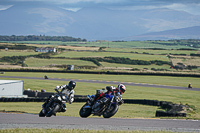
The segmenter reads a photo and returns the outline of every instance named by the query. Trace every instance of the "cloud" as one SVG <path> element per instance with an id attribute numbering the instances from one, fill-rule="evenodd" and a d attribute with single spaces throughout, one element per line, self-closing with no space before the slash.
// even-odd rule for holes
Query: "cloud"
<path id="1" fill-rule="evenodd" d="M 102 4 L 123 5 L 125 6 L 132 5 L 140 6 L 151 5 L 157 6 L 162 5 L 169 5 L 177 3 L 178 4 L 199 4 L 200 2 L 199 0 L 1 0 L 1 3 L 8 3 L 25 2 L 42 2 L 58 4 Z"/>
<path id="2" fill-rule="evenodd" d="M 196 3 L 198 4 L 194 3 L 186 4 L 179 3 L 176 3 L 166 6 L 167 8 L 177 10 L 183 11 L 196 15 L 200 15 L 200 3 Z"/>
<path id="3" fill-rule="evenodd" d="M 72 9 L 72 10 L 90 6 L 103 6 L 108 7 L 113 9 L 126 10 L 130 10 L 147 9 L 166 8 L 172 9 L 175 10 L 185 11 L 195 15 L 200 15 L 200 0 L 1 0 L 1 1 L 0 5 L 6 5 L 4 4 L 10 5 L 17 4 L 15 3 L 34 2 L 43 2 L 51 4 L 56 4 L 60 6 L 65 9 Z M 4 10 L 9 7 L 8 6 L 2 7 L 4 6 L 0 6 L 0 11 L 1 10 Z"/>
<path id="4" fill-rule="evenodd" d="M 14 5 L 0 5 L 0 10 L 5 10 L 13 6 Z"/>
<path id="5" fill-rule="evenodd" d="M 44 2 L 53 3 L 62 4 L 60 3 L 64 4 L 68 4 L 83 3 L 123 3 L 123 2 L 127 3 L 125 2 L 130 0 L 1 0 L 1 3 L 7 3 L 12 2 L 10 3 L 23 2 Z"/>

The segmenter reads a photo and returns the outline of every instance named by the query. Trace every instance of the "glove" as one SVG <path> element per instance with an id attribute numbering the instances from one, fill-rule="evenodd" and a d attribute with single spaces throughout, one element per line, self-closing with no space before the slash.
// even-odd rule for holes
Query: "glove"
<path id="1" fill-rule="evenodd" d="M 120 97 L 121 97 L 121 95 L 118 91 L 116 95 Z"/>
<path id="2" fill-rule="evenodd" d="M 60 88 L 62 89 L 66 87 L 66 85 L 61 85 Z"/>
<path id="3" fill-rule="evenodd" d="M 61 86 L 55 86 L 57 87 L 53 90 L 58 91 L 60 87 Z"/>

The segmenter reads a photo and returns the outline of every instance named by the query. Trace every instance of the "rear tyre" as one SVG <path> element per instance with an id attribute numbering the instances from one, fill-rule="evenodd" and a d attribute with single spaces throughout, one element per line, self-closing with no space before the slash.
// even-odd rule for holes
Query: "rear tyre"
<path id="1" fill-rule="evenodd" d="M 109 118 L 115 115 L 118 110 L 119 106 L 116 104 L 111 104 L 111 105 L 110 109 L 106 109 L 103 114 L 104 119 L 105 118 Z"/>
<path id="2" fill-rule="evenodd" d="M 79 114 L 82 118 L 86 118 L 91 115 L 92 109 L 90 108 L 83 108 L 88 104 L 86 104 L 80 109 Z"/>

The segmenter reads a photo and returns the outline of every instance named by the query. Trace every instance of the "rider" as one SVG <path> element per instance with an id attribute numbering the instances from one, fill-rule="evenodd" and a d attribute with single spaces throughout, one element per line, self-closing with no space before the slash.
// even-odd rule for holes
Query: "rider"
<path id="1" fill-rule="evenodd" d="M 114 95 L 112 94 L 113 92 L 117 95 L 121 95 L 122 97 L 123 93 L 127 90 L 126 89 L 125 85 L 121 84 L 120 83 L 117 87 L 117 88 L 113 86 L 107 86 L 106 89 L 109 90 L 105 93 L 107 94 L 111 94 Z M 112 92 L 112 90 L 113 90 L 113 91 Z"/>
<path id="2" fill-rule="evenodd" d="M 57 86 L 55 90 L 57 91 L 61 89 L 61 92 L 59 93 L 65 94 L 67 97 L 67 99 L 70 105 L 74 100 L 74 96 L 75 92 L 74 89 L 76 85 L 76 82 L 75 81 L 71 81 L 67 84 L 69 85 L 65 85 Z M 48 98 L 43 105 L 45 107 L 49 102 L 53 95 L 49 96 Z M 64 103 L 63 106 L 61 110 L 61 112 L 65 112 L 66 110 L 66 106 Z"/>
<path id="3" fill-rule="evenodd" d="M 92 106 L 96 100 L 100 99 L 101 97 L 105 97 L 107 95 L 114 95 L 113 93 L 115 93 L 115 95 L 120 96 L 121 98 L 123 94 L 126 90 L 126 88 L 124 84 L 119 84 L 117 87 L 117 88 L 113 86 L 106 86 L 107 92 L 105 93 L 96 94 L 95 97 L 94 95 L 90 106 Z"/>

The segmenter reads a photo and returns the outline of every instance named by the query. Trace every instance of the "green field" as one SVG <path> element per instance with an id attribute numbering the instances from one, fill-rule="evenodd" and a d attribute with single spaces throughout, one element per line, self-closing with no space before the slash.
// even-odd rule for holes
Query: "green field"
<path id="1" fill-rule="evenodd" d="M 97 66 L 92 62 L 79 60 L 71 59 L 49 59 L 33 58 L 27 58 L 25 61 L 26 64 L 30 67 L 49 67 L 49 65 L 71 65 L 71 64 L 75 65 L 90 66 Z"/>
<path id="2" fill-rule="evenodd" d="M 176 54 L 185 54 L 190 55 L 191 53 L 193 54 L 197 54 L 200 52 L 197 50 L 193 50 L 195 51 L 189 50 L 175 50 L 177 49 L 169 50 L 154 50 L 148 49 L 132 48 L 107 48 L 103 49 L 106 51 L 121 52 L 129 52 L 142 54 L 146 53 L 159 55 L 163 54 L 161 55 Z"/>
<path id="3" fill-rule="evenodd" d="M 174 44 L 174 42 L 162 41 L 137 41 L 119 42 L 111 42 L 107 41 L 97 42 L 70 42 L 52 41 L 12 41 L 10 43 L 30 44 L 39 44 L 45 46 L 43 45 L 56 46 L 62 45 L 65 46 L 74 46 L 91 47 L 101 47 L 118 48 L 156 48 L 162 48 L 164 47 L 166 49 L 175 49 L 186 48 L 190 48 L 192 47 L 181 45 L 161 45 L 166 43 L 170 44 Z"/>
<path id="4" fill-rule="evenodd" d="M 60 54 L 52 56 L 55 57 L 65 57 L 72 58 L 89 57 L 121 57 L 133 59 L 150 61 L 151 60 L 156 60 L 169 61 L 169 60 L 166 55 L 152 55 L 140 54 L 128 53 L 124 53 L 108 52 L 94 52 L 78 51 L 67 51 L 69 52 L 64 52 Z"/>
<path id="5" fill-rule="evenodd" d="M 134 75 L 114 75 L 96 74 L 83 74 L 59 73 L 46 73 L 28 72 L 4 72 L 6 73 L 1 76 L 12 76 L 31 77 L 44 77 L 44 75 L 46 75 L 50 78 L 57 78 L 72 79 L 76 79 L 95 80 L 116 81 L 121 82 L 127 82 L 142 83 L 153 84 L 164 85 L 175 86 L 188 87 L 186 86 L 190 83 L 192 84 L 194 88 L 200 88 L 200 85 L 199 78 L 191 77 L 183 77 L 165 76 L 152 76 Z M 48 80 L 40 81 L 43 82 L 49 82 Z M 51 82 L 53 82 L 52 80 Z M 37 85 L 36 83 L 35 85 Z"/>
<path id="6" fill-rule="evenodd" d="M 49 67 L 49 65 L 73 65 L 71 64 L 78 66 L 89 66 L 98 67 L 97 65 L 92 62 L 74 59 L 73 58 L 90 57 L 106 57 L 110 56 L 115 57 L 122 57 L 129 58 L 137 60 L 146 60 L 144 61 L 156 60 L 169 61 L 169 60 L 165 55 L 159 56 L 161 55 L 144 55 L 125 53 L 127 54 L 121 53 L 120 54 L 109 52 L 85 52 L 67 51 L 69 52 L 64 52 L 58 55 L 54 55 L 53 57 L 64 57 L 71 58 L 73 59 L 49 59 L 31 58 L 26 58 L 25 62 L 28 66 L 29 67 Z M 170 65 L 162 65 L 162 66 L 151 64 L 153 65 L 138 65 L 120 64 L 114 63 L 100 62 L 102 66 L 98 69 L 107 70 L 118 69 L 124 70 L 128 69 L 129 70 L 135 68 L 141 69 L 145 68 L 152 69 L 150 68 L 162 69 L 166 69 L 170 70 Z"/>
<path id="7" fill-rule="evenodd" d="M 129 70 L 135 68 L 142 69 L 146 68 L 150 70 L 151 68 L 162 69 L 166 69 L 171 71 L 170 69 L 170 65 L 162 65 L 162 66 L 151 64 L 153 65 L 134 65 L 124 64 L 110 63 L 104 62 L 100 62 L 104 68 L 101 69 L 110 70 L 113 68 L 113 69 L 117 68 L 115 69 L 120 69 L 124 71 L 127 70 Z"/>
<path id="8" fill-rule="evenodd" d="M 168 72 L 181 73 L 200 74 L 200 58 L 197 56 L 190 56 L 190 54 L 199 54 L 199 50 L 197 48 L 195 49 L 185 45 L 171 45 L 175 42 L 171 41 L 143 41 L 121 42 L 73 42 L 45 41 L 33 41 L 31 42 L 12 42 L 15 44 L 9 43 L 2 43 L 3 45 L 7 44 L 12 46 L 23 45 L 38 47 L 44 47 L 53 46 L 57 48 L 59 52 L 49 56 L 54 58 L 49 59 L 42 57 L 32 58 L 34 57 L 29 57 L 22 61 L 13 62 L 6 62 L 6 60 L 0 60 L 0 68 L 10 68 L 11 66 L 8 67 L 7 65 L 13 65 L 14 68 L 37 69 L 66 69 L 58 66 L 61 65 L 76 65 L 75 70 L 100 71 L 120 71 L 131 72 L 135 71 L 144 72 L 159 72 L 164 73 Z M 99 57 L 109 57 L 128 58 L 134 60 L 145 61 L 145 62 L 158 60 L 159 61 L 164 61 L 169 63 L 168 65 L 160 63 L 156 65 L 157 64 L 145 65 L 134 65 L 122 63 L 118 62 L 119 63 L 98 62 L 102 66 L 98 66 L 91 61 L 84 61 L 77 59 L 83 57 L 90 57 L 94 58 Z M 26 56 L 42 54 L 38 52 L 34 52 L 34 50 L 11 50 L 5 51 L 5 49 L 0 49 L 0 59 L 5 56 L 11 56 L 9 57 L 18 56 Z M 169 65 L 171 62 L 174 66 L 180 64 L 184 65 L 179 69 L 170 69 L 171 65 Z M 191 69 L 184 68 L 184 69 L 181 68 L 187 66 L 195 66 Z M 155 48 L 166 48 L 163 50 L 151 50 Z M 179 50 L 182 48 L 187 48 L 187 50 Z M 59 59 L 56 57 L 63 58 L 68 58 L 66 59 Z M 146 49 L 150 47 L 152 49 Z M 169 46 L 165 44 L 170 44 Z M 170 53 L 170 59 L 169 55 Z"/>
<path id="9" fill-rule="evenodd" d="M 32 50 L 10 50 L 6 51 L 4 50 L 0 50 L 0 58 L 2 58 L 4 56 L 11 56 L 9 57 L 14 56 L 22 56 L 35 55 L 40 54 Z"/>

